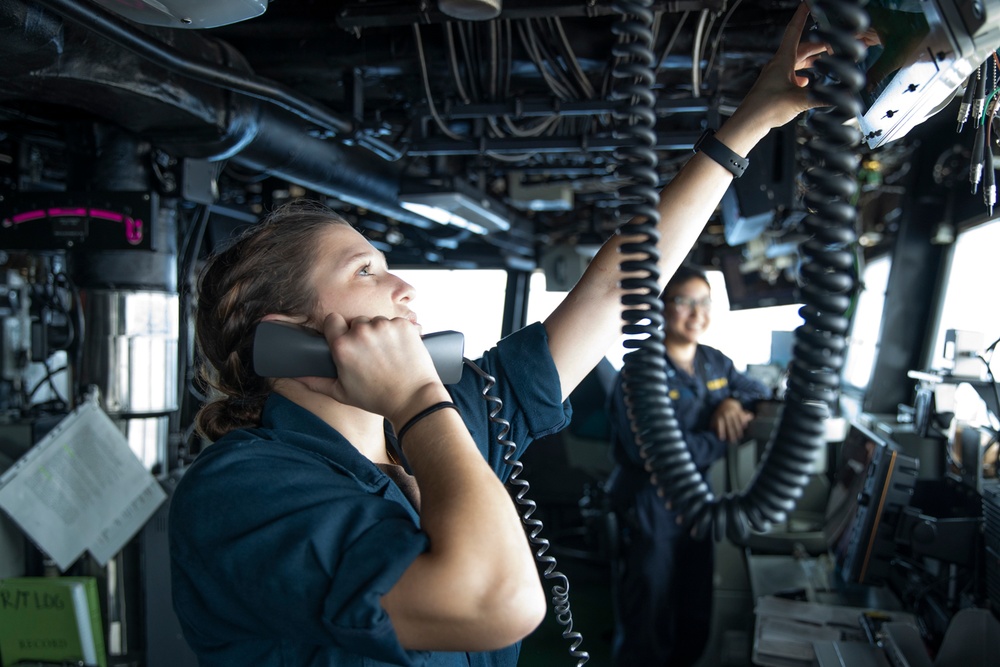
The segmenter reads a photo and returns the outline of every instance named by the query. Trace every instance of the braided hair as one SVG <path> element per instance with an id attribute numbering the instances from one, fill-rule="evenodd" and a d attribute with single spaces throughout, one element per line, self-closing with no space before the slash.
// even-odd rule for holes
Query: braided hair
<path id="1" fill-rule="evenodd" d="M 195 323 L 195 337 L 201 357 L 199 377 L 210 390 L 209 398 L 196 415 L 196 428 L 202 436 L 213 442 L 234 429 L 259 426 L 264 403 L 271 390 L 270 382 L 253 371 L 252 356 L 255 327 L 267 313 L 310 318 L 315 309 L 317 297 L 311 285 L 311 272 L 314 264 L 318 235 L 332 225 L 350 225 L 332 210 L 307 200 L 296 200 L 278 208 L 240 235 L 233 243 L 210 259 L 201 273 Z"/>

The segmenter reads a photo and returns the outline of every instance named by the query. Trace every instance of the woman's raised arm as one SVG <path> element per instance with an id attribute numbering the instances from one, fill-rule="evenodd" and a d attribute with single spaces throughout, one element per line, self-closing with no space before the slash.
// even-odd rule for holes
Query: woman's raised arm
<path id="1" fill-rule="evenodd" d="M 559 372 L 564 399 L 597 363 L 619 335 L 621 327 L 621 263 L 625 256 L 619 253 L 619 247 L 628 237 L 628 224 L 603 245 L 578 283 L 545 322 L 551 352 Z M 810 65 L 813 59 L 826 49 L 824 45 L 800 41 L 809 14 L 804 3 L 799 7 L 786 29 L 780 46 L 736 111 L 716 132 L 716 138 L 743 157 L 773 128 L 781 126 L 815 105 L 807 98 L 807 79 L 796 73 Z M 664 282 L 680 266 L 729 186 L 733 174 L 699 151 L 661 191 L 659 206 L 659 268 Z"/>

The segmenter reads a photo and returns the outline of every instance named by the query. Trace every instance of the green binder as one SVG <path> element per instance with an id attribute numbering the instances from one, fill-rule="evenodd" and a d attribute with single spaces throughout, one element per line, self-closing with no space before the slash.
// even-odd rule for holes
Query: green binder
<path id="1" fill-rule="evenodd" d="M 107 667 L 107 661 L 96 580 L 92 577 L 25 577 L 0 580 L 0 666 L 9 667 L 17 663 L 34 661 L 80 663 L 92 667 Z"/>

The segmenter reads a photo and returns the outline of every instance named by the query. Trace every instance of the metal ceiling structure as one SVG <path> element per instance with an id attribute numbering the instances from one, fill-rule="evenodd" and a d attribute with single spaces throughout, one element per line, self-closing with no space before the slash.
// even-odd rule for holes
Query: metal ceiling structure
<path id="1" fill-rule="evenodd" d="M 495 20 L 458 21 L 428 2 L 275 0 L 249 19 L 205 29 L 195 20 L 172 27 L 137 22 L 134 15 L 108 11 L 118 3 L 86 0 L 0 0 L 0 150 L 8 158 L 0 166 L 0 186 L 13 192 L 78 189 L 103 127 L 126 133 L 147 148 L 160 195 L 211 205 L 213 217 L 244 221 L 296 194 L 324 198 L 392 254 L 393 265 L 536 266 L 540 248 L 600 243 L 621 223 L 616 218 L 615 150 L 623 145 L 611 122 L 621 103 L 610 100 L 614 14 L 611 2 L 507 1 Z M 692 0 L 655 3 L 656 135 L 661 182 L 665 184 L 688 157 L 701 128 L 717 124 L 735 108 L 778 43 L 796 0 Z M 781 134 L 787 145 L 771 152 L 752 194 L 767 219 L 752 230 L 749 240 L 763 236 L 750 261 L 766 265 L 769 248 L 788 246 L 787 230 L 802 213 L 794 175 L 795 127 Z M 474 231 L 438 223 L 401 205 L 408 193 L 446 192 L 502 217 L 507 224 Z M 708 225 L 700 248 L 705 258 L 729 251 L 721 217 Z M 898 168 L 890 157 L 880 168 Z"/>

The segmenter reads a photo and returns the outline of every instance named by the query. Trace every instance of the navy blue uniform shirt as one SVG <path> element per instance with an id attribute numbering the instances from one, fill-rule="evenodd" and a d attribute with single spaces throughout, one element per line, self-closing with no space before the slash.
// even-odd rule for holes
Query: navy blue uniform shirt
<path id="1" fill-rule="evenodd" d="M 757 401 L 770 398 L 771 393 L 765 385 L 737 371 L 731 359 L 715 348 L 698 344 L 694 360 L 695 376 L 678 369 L 667 356 L 667 373 L 668 393 L 687 446 L 696 467 L 704 473 L 712 463 L 725 455 L 727 443 L 718 438 L 709 427 L 709 421 L 717 406 L 726 398 L 736 398 L 746 409 L 751 410 Z M 621 483 L 630 480 L 629 486 L 636 484 L 648 484 L 648 476 L 642 468 L 642 462 L 624 403 L 622 383 L 617 381 L 609 403 L 610 418 L 614 432 L 612 452 L 615 461 L 621 469 L 615 481 Z"/>
<path id="2" fill-rule="evenodd" d="M 520 644 L 490 653 L 409 652 L 401 647 L 380 599 L 428 544 L 417 512 L 394 482 L 339 434 L 313 414 L 275 393 L 268 398 L 261 427 L 231 432 L 204 450 L 184 475 L 171 501 L 169 529 L 174 603 L 185 637 L 204 667 L 375 667 L 383 665 L 424 665 L 438 667 L 514 667 Z M 542 326 L 536 323 L 504 339 L 476 363 L 498 381 L 489 394 L 502 398 L 504 408 L 499 416 L 511 422 L 506 438 L 517 444 L 519 453 L 534 439 L 556 432 L 569 424 L 570 406 L 561 400 L 561 387 Z M 502 480 L 511 472 L 503 460 L 506 448 L 495 440 L 502 427 L 488 422 L 489 405 L 481 395 L 484 380 L 466 367 L 459 383 L 448 387 L 477 445 Z"/>

